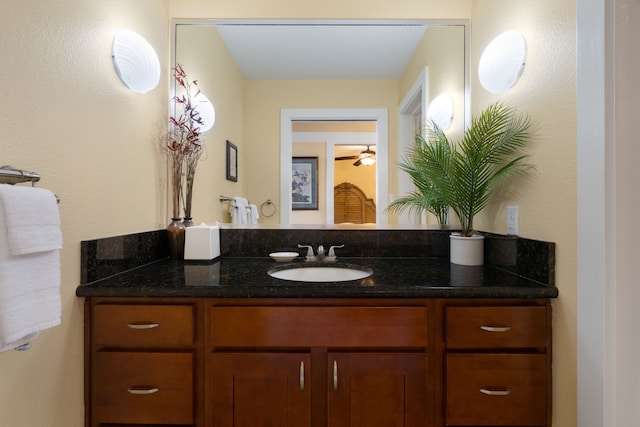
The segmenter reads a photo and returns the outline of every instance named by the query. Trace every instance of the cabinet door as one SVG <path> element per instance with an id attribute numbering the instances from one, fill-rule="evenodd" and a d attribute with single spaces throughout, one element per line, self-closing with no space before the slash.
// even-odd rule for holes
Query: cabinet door
<path id="1" fill-rule="evenodd" d="M 211 401 L 209 401 L 214 427 L 283 427 L 302 427 L 310 425 L 310 402 L 311 388 L 310 355 L 305 353 L 212 353 L 210 361 Z"/>
<path id="2" fill-rule="evenodd" d="M 333 427 L 423 427 L 427 425 L 427 389 L 426 385 L 427 355 L 419 353 L 329 353 L 328 362 L 328 426 Z"/>

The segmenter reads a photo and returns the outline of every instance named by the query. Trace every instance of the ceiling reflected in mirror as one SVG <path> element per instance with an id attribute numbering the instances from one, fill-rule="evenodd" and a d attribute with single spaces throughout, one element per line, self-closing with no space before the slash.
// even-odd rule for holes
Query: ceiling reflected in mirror
<path id="1" fill-rule="evenodd" d="M 307 23 L 298 23 L 247 21 L 224 21 L 215 25 L 219 33 L 246 78 L 253 80 L 354 79 L 396 79 L 400 78 L 427 29 L 424 22 L 377 23 L 373 22 L 361 23 L 350 21 L 315 21 Z"/>

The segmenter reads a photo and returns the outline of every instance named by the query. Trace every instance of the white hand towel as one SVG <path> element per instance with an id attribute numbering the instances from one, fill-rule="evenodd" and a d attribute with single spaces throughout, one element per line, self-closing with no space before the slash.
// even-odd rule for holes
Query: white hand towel
<path id="1" fill-rule="evenodd" d="M 3 205 L 7 236 L 12 255 L 19 255 L 61 249 L 62 245 L 62 237 L 60 229 L 60 217 L 55 195 L 46 189 L 23 186 L 16 186 L 5 184 L 0 184 L 0 201 Z"/>
<path id="2" fill-rule="evenodd" d="M 230 211 L 232 218 L 232 224 L 247 224 L 247 215 L 248 199 L 241 197 L 233 197 L 230 206 Z"/>
<path id="3" fill-rule="evenodd" d="M 60 249 L 25 254 L 16 256 L 12 254 L 6 231 L 7 225 L 4 207 L 0 205 L 0 352 L 22 346 L 34 338 L 43 330 L 60 324 L 61 314 L 60 283 Z M 4 204 L 4 200 L 0 200 L 0 204 Z"/>
<path id="4" fill-rule="evenodd" d="M 254 204 L 250 204 L 249 207 L 249 223 L 252 224 L 256 224 L 258 223 L 259 215 L 257 206 Z"/>
<path id="5" fill-rule="evenodd" d="M 237 196 L 232 198 L 232 201 L 235 205 L 240 206 L 244 206 L 244 207 L 248 206 L 248 199 L 243 197 L 239 197 Z"/>

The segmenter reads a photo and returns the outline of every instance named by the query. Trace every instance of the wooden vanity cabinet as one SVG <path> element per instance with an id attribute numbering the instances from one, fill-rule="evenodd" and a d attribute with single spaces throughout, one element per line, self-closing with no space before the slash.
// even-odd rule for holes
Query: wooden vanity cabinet
<path id="1" fill-rule="evenodd" d="M 548 303 L 523 301 L 515 305 L 505 305 L 495 301 L 489 305 L 481 304 L 477 301 L 457 302 L 452 300 L 442 305 L 444 324 L 444 374 L 443 385 L 445 426 L 551 426 L 551 308 Z"/>
<path id="2" fill-rule="evenodd" d="M 551 427 L 551 307 L 547 299 L 393 299 L 379 298 L 345 299 L 87 298 L 85 314 L 86 427 L 162 426 L 209 427 L 287 426 L 296 427 L 422 427 L 505 426 Z"/>
<path id="3" fill-rule="evenodd" d="M 87 303 L 85 314 L 87 337 L 85 346 L 87 354 L 85 372 L 89 380 L 86 390 L 87 426 L 132 426 L 136 425 L 155 426 L 204 426 L 201 399 L 203 387 L 201 376 L 203 369 L 202 333 L 203 315 L 202 302 L 194 300 L 140 299 L 120 299 L 94 299 Z"/>

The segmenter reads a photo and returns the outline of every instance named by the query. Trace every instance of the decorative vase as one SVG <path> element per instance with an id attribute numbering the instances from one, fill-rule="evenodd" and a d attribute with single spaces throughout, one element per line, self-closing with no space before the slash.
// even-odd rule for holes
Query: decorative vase
<path id="1" fill-rule="evenodd" d="M 460 233 L 452 233 L 450 236 L 450 262 L 454 264 L 472 266 L 484 265 L 484 236 L 480 235 L 476 235 L 468 237 L 461 236 Z"/>
<path id="2" fill-rule="evenodd" d="M 195 173 L 198 159 L 200 157 L 201 149 L 197 149 L 190 157 L 187 157 L 185 166 L 186 172 L 185 187 L 184 210 L 185 217 L 183 221 L 186 227 L 192 226 L 193 222 L 191 212 L 192 208 L 193 186 L 195 177 Z"/>
<path id="3" fill-rule="evenodd" d="M 178 218 L 172 218 L 171 223 L 167 227 L 168 236 L 169 252 L 171 259 L 178 260 L 184 259 L 185 231 L 186 228 L 182 221 Z"/>

